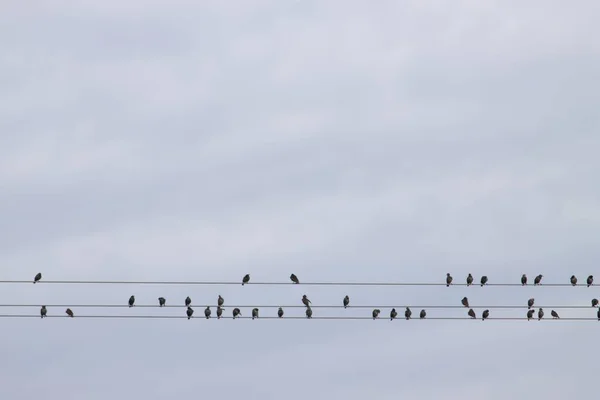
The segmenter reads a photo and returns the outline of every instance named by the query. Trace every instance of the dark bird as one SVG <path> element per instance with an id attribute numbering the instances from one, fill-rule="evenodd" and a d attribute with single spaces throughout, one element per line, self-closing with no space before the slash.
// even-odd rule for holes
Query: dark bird
<path id="1" fill-rule="evenodd" d="M 74 316 L 74 315 L 73 311 L 69 308 L 66 309 L 66 313 L 69 317 L 73 318 Z"/>
<path id="2" fill-rule="evenodd" d="M 128 304 L 130 308 L 134 306 L 135 301 L 135 297 L 133 294 L 129 299 Z"/>
<path id="3" fill-rule="evenodd" d="M 259 310 L 258 308 L 254 308 L 252 311 L 252 317 L 253 321 L 254 319 L 259 317 Z"/>
<path id="4" fill-rule="evenodd" d="M 303 295 L 302 299 L 302 303 L 308 308 L 311 303 L 311 302 L 307 297 L 306 295 Z"/>
<path id="5" fill-rule="evenodd" d="M 544 314 L 544 312 L 542 308 L 539 308 L 538 315 L 538 320 L 541 320 L 543 318 Z"/>
<path id="6" fill-rule="evenodd" d="M 349 304 L 350 299 L 348 295 L 346 295 L 343 300 L 343 304 L 344 308 L 347 308 Z"/>
<path id="7" fill-rule="evenodd" d="M 423 308 L 420 312 L 420 319 L 425 319 L 426 317 L 426 310 L 424 309 Z"/>
<path id="8" fill-rule="evenodd" d="M 158 299 L 159 303 L 159 307 L 164 307 L 166 304 L 166 299 L 163 297 L 159 297 Z"/>
<path id="9" fill-rule="evenodd" d="M 243 278 L 242 282 L 242 286 L 247 283 L 248 283 L 250 279 L 250 275 L 248 274 L 246 274 Z"/>
<path id="10" fill-rule="evenodd" d="M 284 312 L 282 308 L 283 307 L 279 307 L 278 312 L 278 317 L 281 318 L 284 316 Z"/>
<path id="11" fill-rule="evenodd" d="M 221 296 L 220 294 L 218 297 L 217 305 L 220 306 L 218 307 L 223 306 L 224 302 L 224 300 Z"/>
<path id="12" fill-rule="evenodd" d="M 290 276 L 290 280 L 295 284 L 299 284 L 299 281 L 296 275 L 292 273 Z"/>
<path id="13" fill-rule="evenodd" d="M 411 318 L 412 312 L 409 307 L 406 307 L 405 314 L 406 321 L 407 320 L 409 320 Z"/>
<path id="14" fill-rule="evenodd" d="M 469 273 L 466 279 L 467 286 L 470 286 L 473 282 L 473 277 L 471 273 Z"/>
<path id="15" fill-rule="evenodd" d="M 575 275 L 572 275 L 570 279 L 571 284 L 574 286 L 578 285 L 577 284 L 577 277 L 576 279 Z"/>
<path id="16" fill-rule="evenodd" d="M 452 283 L 453 278 L 452 277 L 449 272 L 448 274 L 447 272 L 446 281 L 446 286 L 449 287 Z"/>
<path id="17" fill-rule="evenodd" d="M 209 319 L 211 315 L 211 311 L 210 306 L 207 306 L 204 312 L 206 319 Z"/>
<path id="18" fill-rule="evenodd" d="M 541 274 L 539 275 L 537 275 L 534 280 L 534 285 L 540 285 L 541 283 L 541 279 L 542 281 L 543 275 Z"/>
<path id="19" fill-rule="evenodd" d="M 463 306 L 468 308 L 469 306 L 468 298 L 466 297 L 464 297 L 461 301 L 461 302 Z"/>
<path id="20" fill-rule="evenodd" d="M 47 311 L 46 306 L 42 306 L 40 312 L 41 318 L 43 318 L 47 316 Z"/>
<path id="21" fill-rule="evenodd" d="M 378 319 L 379 313 L 380 315 L 380 311 L 379 309 L 374 309 L 372 312 L 372 316 L 374 321 L 377 317 Z"/>
<path id="22" fill-rule="evenodd" d="M 233 319 L 235 319 L 242 315 L 240 309 L 238 308 L 234 308 L 233 313 Z"/>
<path id="23" fill-rule="evenodd" d="M 488 318 L 489 317 L 489 313 L 490 313 L 488 309 L 487 309 L 483 311 L 482 316 L 482 320 L 484 320 Z"/>
<path id="24" fill-rule="evenodd" d="M 475 319 L 476 317 L 476 315 L 473 309 L 469 309 L 468 314 L 472 319 Z"/>
<path id="25" fill-rule="evenodd" d="M 488 280 L 488 277 L 486 276 L 482 276 L 480 282 L 482 287 L 487 284 Z"/>
<path id="26" fill-rule="evenodd" d="M 223 307 L 217 306 L 216 314 L 218 319 L 220 319 L 222 316 L 223 310 L 225 309 L 221 308 Z"/>
<path id="27" fill-rule="evenodd" d="M 36 283 L 40 281 L 42 277 L 42 275 L 43 274 L 39 273 L 35 275 L 33 283 L 35 284 Z"/>
<path id="28" fill-rule="evenodd" d="M 560 318 L 558 314 L 555 310 L 551 310 L 551 315 L 553 318 L 554 319 L 558 319 Z"/>
<path id="29" fill-rule="evenodd" d="M 521 278 L 521 283 L 523 286 L 527 285 L 527 278 L 526 274 L 523 274 Z"/>
<path id="30" fill-rule="evenodd" d="M 591 276 L 588 276 L 587 281 L 587 285 L 588 287 L 592 285 L 593 283 L 593 279 L 594 281 L 593 275 L 589 275 Z"/>
<path id="31" fill-rule="evenodd" d="M 194 311 L 191 307 L 188 306 L 187 309 L 186 313 L 188 318 L 188 320 L 192 318 Z"/>
<path id="32" fill-rule="evenodd" d="M 600 308 L 599 307 L 597 314 L 599 322 L 600 320 Z"/>
<path id="33" fill-rule="evenodd" d="M 310 319 L 311 317 L 312 319 L 312 314 L 313 314 L 312 310 L 309 306 L 306 310 L 306 317 Z"/>
<path id="34" fill-rule="evenodd" d="M 528 320 L 532 319 L 534 314 L 535 310 L 529 310 L 527 313 L 527 320 Z"/>
<path id="35" fill-rule="evenodd" d="M 593 307 L 597 307 L 599 303 L 599 300 L 595 298 L 594 297 L 591 301 L 592 308 Z"/>
<path id="36" fill-rule="evenodd" d="M 528 309 L 531 309 L 533 307 L 535 299 L 534 298 L 530 298 L 527 303 L 528 307 Z"/>
<path id="37" fill-rule="evenodd" d="M 392 310 L 390 312 L 390 320 L 392 320 L 396 318 L 397 317 L 397 313 L 395 309 L 396 308 L 392 308 Z"/>
<path id="38" fill-rule="evenodd" d="M 188 297 L 186 297 L 185 302 L 185 306 L 188 307 L 191 305 L 191 299 L 188 295 Z"/>

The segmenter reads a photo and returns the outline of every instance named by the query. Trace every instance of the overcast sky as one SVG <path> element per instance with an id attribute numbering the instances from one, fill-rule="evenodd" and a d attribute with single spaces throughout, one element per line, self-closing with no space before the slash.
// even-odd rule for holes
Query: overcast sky
<path id="1" fill-rule="evenodd" d="M 218 1 L 54 1 L 5 2 L 0 8 L 0 279 L 30 280 L 40 270 L 48 280 L 239 280 L 248 272 L 255 281 L 286 281 L 292 271 L 305 281 L 392 281 L 443 282 L 448 271 L 461 283 L 468 272 L 496 283 L 517 283 L 522 273 L 543 275 L 546 283 L 567 283 L 572 273 L 583 280 L 600 266 L 600 158 L 600 11 L 596 1 L 330 1 L 326 0 Z M 199 318 L 166 320 L 102 319 L 0 319 L 0 398 L 13 400 L 46 399 L 337 399 L 596 399 L 598 322 L 293 320 L 203 320 L 201 311 L 221 293 L 227 304 L 298 305 L 304 293 L 317 305 L 338 305 L 347 293 L 354 305 L 390 306 L 457 305 L 466 294 L 473 305 L 524 305 L 530 296 L 540 305 L 587 305 L 600 291 L 594 288 L 411 287 L 223 286 L 80 286 L 0 284 L 0 304 L 36 304 L 31 308 L 1 307 L 0 314 L 38 314 L 40 304 L 125 304 L 132 293 L 140 304 L 155 304 L 158 295 L 177 306 L 189 295 Z M 184 315 L 185 309 L 75 309 L 76 314 Z M 370 309 L 315 310 L 315 315 L 369 316 Z M 596 317 L 592 308 L 559 310 L 562 316 Z M 467 310 L 430 310 L 429 316 L 464 316 Z M 492 316 L 523 317 L 526 310 L 492 310 Z M 64 308 L 49 308 L 50 315 L 64 315 Z M 303 315 L 302 308 L 288 309 L 287 315 Z M 261 309 L 261 315 L 275 315 L 276 309 Z"/>

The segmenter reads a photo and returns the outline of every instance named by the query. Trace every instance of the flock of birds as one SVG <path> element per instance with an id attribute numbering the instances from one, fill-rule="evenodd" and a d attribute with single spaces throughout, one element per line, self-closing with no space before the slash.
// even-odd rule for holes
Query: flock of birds
<path id="1" fill-rule="evenodd" d="M 301 300 L 306 308 L 305 314 L 307 318 L 312 318 L 313 314 L 311 306 L 311 302 L 306 295 L 303 295 Z M 477 318 L 475 311 L 470 306 L 468 298 L 466 296 L 461 299 L 461 304 L 468 309 L 467 315 L 473 319 Z M 218 294 L 217 302 L 216 315 L 219 320 L 222 317 L 224 309 L 224 298 Z M 526 316 L 528 320 L 534 319 L 535 311 L 533 308 L 535 302 L 535 298 L 529 298 L 527 304 L 528 310 Z M 186 313 L 188 320 L 193 317 L 194 310 L 191 306 L 192 301 L 189 296 L 185 299 L 184 303 L 187 308 Z M 591 300 L 591 306 L 598 309 L 597 315 L 600 322 L 600 312 L 599 301 L 596 297 Z M 239 308 L 234 308 L 232 312 L 233 320 L 243 315 Z M 412 310 L 407 306 L 404 313 L 405 320 L 412 319 Z M 342 304 L 345 309 L 350 306 L 350 298 L 347 294 L 342 300 Z M 204 311 L 204 315 L 206 319 L 210 319 L 212 314 L 211 306 L 207 306 Z M 446 276 L 446 286 L 448 287 L 453 284 L 453 278 L 449 272 Z M 534 278 L 534 285 L 541 285 L 543 275 L 539 274 Z M 381 310 L 376 308 L 372 312 L 372 316 L 374 320 L 380 317 Z M 134 307 L 136 299 L 134 295 L 131 295 L 128 301 L 129 308 Z M 466 279 L 467 286 L 471 286 L 474 280 L 473 275 L 469 273 Z M 390 320 L 394 320 L 398 314 L 395 308 L 392 308 L 389 315 Z M 166 306 L 166 299 L 163 297 L 158 297 L 158 306 L 162 307 Z M 259 308 L 254 308 L 251 315 L 252 319 L 259 318 Z M 489 318 L 491 310 L 487 309 L 482 312 L 482 320 Z M 299 280 L 295 274 L 290 274 L 290 280 L 295 284 L 300 284 Z M 42 318 L 47 317 L 47 310 L 46 306 L 42 306 L 40 312 Z M 482 276 L 480 280 L 481 287 L 488 283 L 488 276 Z M 242 286 L 250 282 L 250 275 L 246 274 L 242 280 Z M 539 308 L 537 314 L 537 319 L 540 320 L 544 317 L 544 310 Z M 553 319 L 561 319 L 556 310 L 551 310 L 551 315 Z M 521 283 L 523 286 L 527 285 L 528 279 L 524 273 L 521 278 Z M 594 278 L 591 274 L 586 281 L 588 287 L 592 286 Z M 425 319 L 427 314 L 426 310 L 422 309 L 419 314 L 419 319 Z M 33 284 L 39 282 L 42 278 L 42 274 L 38 273 L 34 278 Z M 277 314 L 279 318 L 283 318 L 284 314 L 283 308 L 279 306 Z M 570 279 L 571 285 L 576 286 L 578 281 L 574 274 Z M 70 317 L 74 317 L 73 311 L 68 307 L 65 312 Z"/>

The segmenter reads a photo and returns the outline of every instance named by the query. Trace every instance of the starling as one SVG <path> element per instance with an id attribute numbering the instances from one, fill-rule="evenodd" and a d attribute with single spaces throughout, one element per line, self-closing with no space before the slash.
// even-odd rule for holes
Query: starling
<path id="1" fill-rule="evenodd" d="M 216 314 L 218 319 L 220 319 L 222 315 L 224 309 L 222 307 L 218 306 L 217 305 L 217 309 Z"/>
<path id="2" fill-rule="evenodd" d="M 191 319 L 194 312 L 194 310 L 190 307 L 188 305 L 186 313 L 189 321 L 190 318 Z"/>
<path id="3" fill-rule="evenodd" d="M 446 286 L 449 287 L 452 283 L 453 278 L 452 277 L 449 272 L 448 274 L 447 272 L 446 282 Z"/>
<path id="4" fill-rule="evenodd" d="M 134 306 L 135 301 L 135 297 L 133 294 L 129 299 L 128 304 L 130 308 Z"/>
<path id="5" fill-rule="evenodd" d="M 465 297 L 461 300 L 462 305 L 465 307 L 469 308 L 469 304 L 468 299 L 469 298 Z"/>
<path id="6" fill-rule="evenodd" d="M 311 302 L 307 297 L 306 295 L 303 295 L 302 299 L 302 303 L 307 307 L 309 307 L 309 304 L 311 304 Z"/>
<path id="7" fill-rule="evenodd" d="M 594 297 L 591 301 L 592 308 L 593 307 L 597 307 L 599 303 L 599 300 L 595 298 Z"/>
<path id="8" fill-rule="evenodd" d="M 210 306 L 207 306 L 204 312 L 206 319 L 209 319 L 211 315 L 211 311 Z"/>
<path id="9" fill-rule="evenodd" d="M 488 280 L 488 277 L 486 276 L 482 276 L 480 282 L 482 287 L 487 284 Z"/>
<path id="10" fill-rule="evenodd" d="M 66 313 L 69 317 L 73 318 L 74 316 L 74 315 L 73 311 L 69 308 L 66 309 Z"/>
<path id="11" fill-rule="evenodd" d="M 344 308 L 347 308 L 349 304 L 350 299 L 348 295 L 346 295 L 343 300 L 343 304 Z"/>
<path id="12" fill-rule="evenodd" d="M 420 319 L 425 319 L 426 317 L 426 310 L 424 309 L 423 308 L 420 312 Z"/>
<path id="13" fill-rule="evenodd" d="M 224 300 L 221 296 L 220 294 L 218 297 L 217 305 L 220 306 L 218 307 L 223 306 L 224 302 Z"/>
<path id="14" fill-rule="evenodd" d="M 46 306 L 42 306 L 40 312 L 41 318 L 43 318 L 47 316 L 47 311 Z"/>
<path id="15" fill-rule="evenodd" d="M 259 317 L 259 310 L 258 308 L 254 308 L 252 311 L 252 317 L 253 321 L 254 319 Z"/>
<path id="16" fill-rule="evenodd" d="M 392 320 L 396 318 L 397 317 L 397 313 L 395 309 L 396 308 L 392 308 L 392 310 L 390 312 L 390 320 Z"/>
<path id="17" fill-rule="evenodd" d="M 521 278 L 521 283 L 523 286 L 527 285 L 527 278 L 526 274 L 523 274 Z"/>
<path id="18" fill-rule="evenodd" d="M 188 295 L 188 297 L 186 297 L 185 302 L 185 306 L 188 307 L 191 305 L 191 299 Z"/>
<path id="19" fill-rule="evenodd" d="M 278 317 L 281 318 L 284 316 L 284 312 L 282 308 L 283 307 L 279 307 L 278 312 Z"/>
<path id="20" fill-rule="evenodd" d="M 572 286 L 576 286 L 577 284 L 577 277 L 576 279 L 575 275 L 572 275 L 570 279 L 570 284 L 571 282 Z"/>
<path id="21" fill-rule="evenodd" d="M 533 307 L 535 299 L 534 301 L 534 298 L 530 298 L 527 303 L 528 307 L 528 309 L 531 309 Z"/>
<path id="22" fill-rule="evenodd" d="M 159 297 L 158 299 L 159 303 L 159 307 L 164 307 L 166 303 L 166 299 L 163 297 Z"/>
<path id="23" fill-rule="evenodd" d="M 235 319 L 242 315 L 240 309 L 238 308 L 234 308 L 233 313 L 233 319 Z"/>
<path id="24" fill-rule="evenodd" d="M 483 311 L 482 316 L 482 320 L 484 320 L 488 318 L 489 317 L 489 313 L 490 313 L 488 309 L 487 309 Z"/>
<path id="25" fill-rule="evenodd" d="M 588 276 L 587 281 L 587 285 L 588 287 L 592 285 L 593 283 L 593 279 L 594 281 L 593 275 L 589 275 L 591 276 Z"/>
<path id="26" fill-rule="evenodd" d="M 476 315 L 473 309 L 469 309 L 468 314 L 472 319 L 475 319 L 476 317 Z"/>
<path id="27" fill-rule="evenodd" d="M 533 317 L 535 310 L 529 310 L 527 313 L 527 320 L 530 320 L 532 317 L 533 319 Z"/>
<path id="28" fill-rule="evenodd" d="M 33 284 L 34 282 L 34 284 L 40 281 L 42 277 L 42 274 L 41 273 L 37 273 L 34 278 Z"/>
<path id="29" fill-rule="evenodd" d="M 473 277 L 471 273 L 469 273 L 466 280 L 467 286 L 470 286 L 473 282 Z"/>
<path id="30" fill-rule="evenodd" d="M 242 282 L 242 286 L 247 283 L 248 283 L 250 279 L 250 275 L 248 274 L 246 274 L 243 278 Z"/>
<path id="31" fill-rule="evenodd" d="M 544 312 L 542 308 L 539 308 L 538 315 L 538 320 L 541 320 L 543 318 L 544 314 Z"/>
<path id="32" fill-rule="evenodd" d="M 558 319 L 560 318 L 558 314 L 555 310 L 551 310 L 551 315 L 553 318 L 554 319 Z"/>
<path id="33" fill-rule="evenodd" d="M 534 285 L 540 285 L 541 283 L 541 279 L 542 281 L 543 275 L 541 274 L 539 275 L 537 275 L 534 280 Z"/>
<path id="34" fill-rule="evenodd" d="M 405 314 L 406 321 L 407 320 L 409 320 L 411 318 L 412 312 L 409 307 L 406 307 Z"/>
<path id="35" fill-rule="evenodd" d="M 299 284 L 299 281 L 296 275 L 292 273 L 290 276 L 290 280 L 295 284 Z"/>
<path id="36" fill-rule="evenodd" d="M 379 313 L 380 315 L 380 311 L 379 309 L 374 309 L 372 312 L 372 316 L 374 321 L 377 317 L 378 319 Z"/>
<path id="37" fill-rule="evenodd" d="M 306 312 L 306 317 L 310 319 L 311 317 L 312 319 L 312 309 L 309 307 L 307 307 Z"/>

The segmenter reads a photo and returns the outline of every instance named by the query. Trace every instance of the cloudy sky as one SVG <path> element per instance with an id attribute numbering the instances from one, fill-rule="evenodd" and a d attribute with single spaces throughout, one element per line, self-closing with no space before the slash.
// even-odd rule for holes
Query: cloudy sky
<path id="1" fill-rule="evenodd" d="M 443 281 L 447 271 L 461 281 L 467 273 L 489 276 L 492 282 L 518 282 L 520 275 L 543 273 L 546 283 L 566 283 L 573 273 L 582 279 L 600 268 L 600 192 L 598 188 L 600 136 L 600 11 L 596 1 L 386 1 L 275 0 L 269 1 L 40 1 L 2 3 L 0 15 L 0 279 L 28 280 L 41 270 L 47 280 L 239 280 L 248 272 L 257 281 L 285 281 L 293 271 L 304 281 Z M 8 399 L 141 399 L 187 398 L 256 399 L 466 399 L 595 398 L 597 354 L 593 351 L 600 327 L 596 322 L 295 320 L 252 320 L 16 319 L 0 318 L 0 397 Z M 530 296 L 540 305 L 588 305 L 600 292 L 593 288 L 412 287 L 226 286 L 141 286 L 0 284 L 0 304 L 36 304 L 31 308 L 2 307 L 0 314 L 37 314 L 39 304 L 124 304 L 132 293 L 140 304 L 154 304 L 159 295 L 175 306 L 191 295 L 197 316 L 221 294 L 228 304 L 297 305 L 304 293 L 317 305 L 337 305 L 347 293 L 355 305 L 374 306 L 457 305 L 466 294 L 474 305 L 523 305 Z M 184 309 L 73 309 L 78 314 L 182 314 Z M 315 309 L 315 315 L 370 315 L 370 309 L 338 310 Z M 429 316 L 464 316 L 465 310 L 430 310 Z M 562 316 L 596 316 L 591 309 L 560 311 Z M 525 310 L 492 310 L 492 316 L 523 316 Z M 49 308 L 50 315 L 63 315 L 64 308 Z M 287 315 L 302 315 L 304 310 L 288 308 Z M 274 315 L 276 309 L 261 309 L 261 315 Z"/>

